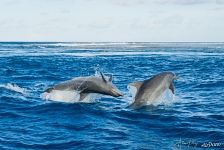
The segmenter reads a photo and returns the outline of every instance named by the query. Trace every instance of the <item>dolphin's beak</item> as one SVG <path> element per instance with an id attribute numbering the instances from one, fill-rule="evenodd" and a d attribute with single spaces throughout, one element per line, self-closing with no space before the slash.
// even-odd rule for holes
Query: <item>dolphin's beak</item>
<path id="1" fill-rule="evenodd" d="M 122 92 L 118 90 L 112 89 L 113 96 L 117 97 L 122 96 L 123 96 L 123 93 Z"/>

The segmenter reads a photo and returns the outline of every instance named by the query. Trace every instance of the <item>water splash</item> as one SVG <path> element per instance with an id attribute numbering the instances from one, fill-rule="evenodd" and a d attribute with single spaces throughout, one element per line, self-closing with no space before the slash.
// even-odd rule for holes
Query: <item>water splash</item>
<path id="1" fill-rule="evenodd" d="M 131 98 L 133 101 L 137 93 L 137 88 L 134 86 L 128 85 L 127 87 L 129 92 L 131 94 Z"/>
<path id="2" fill-rule="evenodd" d="M 56 101 L 56 102 L 73 103 L 91 103 L 95 102 L 98 98 L 100 98 L 99 94 L 91 93 L 86 96 L 83 100 L 80 100 L 80 92 L 78 91 L 67 91 L 53 90 L 49 93 L 45 92 L 42 94 L 41 93 L 41 98 L 47 100 Z"/>
<path id="3" fill-rule="evenodd" d="M 170 89 L 166 89 L 152 104 L 150 103 L 147 104 L 150 105 L 150 104 L 155 106 L 162 105 L 168 106 L 172 105 L 172 104 L 177 102 L 178 100 L 176 96 L 174 95 Z"/>
<path id="4" fill-rule="evenodd" d="M 162 105 L 169 106 L 178 101 L 177 97 L 174 95 L 170 89 L 166 89 L 156 100 L 148 102 L 146 105 L 151 105 L 155 106 Z M 129 85 L 128 86 L 129 93 L 131 94 L 132 103 L 133 102 L 137 93 L 137 88 L 133 86 Z"/>
<path id="5" fill-rule="evenodd" d="M 17 84 L 12 83 L 8 83 L 6 84 L 1 84 L 0 87 L 3 88 L 16 92 L 21 94 L 25 96 L 28 96 L 29 94 L 27 89 L 19 87 Z"/>

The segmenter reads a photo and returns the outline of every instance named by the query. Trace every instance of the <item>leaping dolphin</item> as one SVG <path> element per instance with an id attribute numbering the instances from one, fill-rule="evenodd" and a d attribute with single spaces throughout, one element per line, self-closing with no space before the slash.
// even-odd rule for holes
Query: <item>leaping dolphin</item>
<path id="1" fill-rule="evenodd" d="M 110 95 L 116 97 L 122 96 L 123 95 L 120 91 L 112 82 L 112 76 L 110 76 L 108 80 L 107 80 L 103 74 L 103 73 L 100 72 L 101 77 L 94 76 L 78 77 L 71 80 L 66 81 L 58 84 L 52 87 L 45 90 L 45 92 L 50 93 L 54 90 L 65 91 L 78 91 L 80 95 L 79 101 L 82 101 L 88 94 L 93 93 L 97 93 L 105 95 Z"/>
<path id="2" fill-rule="evenodd" d="M 128 85 L 136 87 L 137 91 L 135 97 L 134 96 L 134 101 L 131 105 L 131 107 L 139 108 L 140 107 L 149 104 L 153 103 L 166 89 L 170 89 L 174 95 L 174 86 L 173 81 L 178 78 L 177 77 L 174 73 L 170 72 L 164 72 L 156 75 L 149 79 L 143 81 L 139 81 L 131 83 Z"/>

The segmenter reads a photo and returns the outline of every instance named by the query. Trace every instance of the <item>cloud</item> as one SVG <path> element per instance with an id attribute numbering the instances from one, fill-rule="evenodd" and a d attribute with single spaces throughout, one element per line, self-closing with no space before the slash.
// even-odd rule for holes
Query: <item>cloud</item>
<path id="1" fill-rule="evenodd" d="M 118 6 L 124 7 L 133 6 L 146 5 L 148 3 L 150 3 L 150 1 L 146 0 L 110 0 L 110 4 L 111 3 Z"/>
<path id="2" fill-rule="evenodd" d="M 171 4 L 186 5 L 191 5 L 202 4 L 212 2 L 214 2 L 214 0 L 156 0 L 153 2 L 161 4 Z"/>
<path id="3" fill-rule="evenodd" d="M 111 28 L 113 24 L 111 19 L 102 19 L 104 20 L 100 22 L 97 20 L 90 20 L 84 23 L 80 23 L 76 26 L 79 28 L 82 28 L 94 30 L 94 29 L 97 30 L 102 30 Z"/>
<path id="4" fill-rule="evenodd" d="M 219 4 L 223 5 L 224 3 L 224 1 L 222 0 L 216 0 L 216 4 Z"/>
<path id="5" fill-rule="evenodd" d="M 224 37 L 224 32 L 223 28 L 224 24 L 223 18 L 224 10 L 224 0 L 37 0 L 1 0 L 0 3 L 1 8 L 0 19 L 0 40 L 14 40 L 63 41 L 207 41 L 221 41 Z"/>
<path id="6" fill-rule="evenodd" d="M 110 0 L 110 2 L 116 5 L 121 6 L 127 7 L 128 6 L 148 5 L 157 4 L 162 5 L 166 4 L 175 5 L 197 5 L 209 3 L 212 4 L 224 4 L 224 0 L 149 0 L 151 1 L 147 0 Z"/>
<path id="7" fill-rule="evenodd" d="M 116 5 L 121 6 L 127 7 L 130 6 L 147 5 L 157 4 L 162 5 L 166 4 L 177 5 L 195 5 L 208 3 L 212 3 L 223 4 L 224 2 L 223 0 L 149 0 L 151 1 L 147 0 L 110 0 L 110 2 Z"/>

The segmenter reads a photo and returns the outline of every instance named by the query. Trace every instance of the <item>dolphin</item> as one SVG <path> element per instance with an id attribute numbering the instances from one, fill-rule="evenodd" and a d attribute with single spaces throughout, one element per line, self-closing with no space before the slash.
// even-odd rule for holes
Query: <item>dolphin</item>
<path id="1" fill-rule="evenodd" d="M 53 91 L 53 90 L 66 91 L 78 91 L 80 95 L 80 97 L 79 101 L 82 101 L 88 94 L 92 93 L 96 93 L 106 95 L 115 96 L 113 97 L 118 97 L 123 95 L 120 91 L 112 82 L 112 75 L 108 78 L 110 79 L 106 79 L 102 72 L 100 72 L 101 77 L 94 76 L 78 77 L 71 80 L 66 81 L 58 84 L 45 90 L 45 92 L 49 93 Z"/>
<path id="2" fill-rule="evenodd" d="M 129 86 L 134 86 L 137 90 L 136 94 L 134 98 L 134 102 L 129 106 L 133 107 L 138 108 L 148 104 L 152 104 L 166 89 L 170 89 L 174 95 L 174 86 L 173 81 L 178 78 L 177 77 L 174 73 L 170 72 L 163 72 L 156 75 L 155 75 L 151 78 L 143 81 L 139 81 L 135 82 L 129 84 Z"/>

